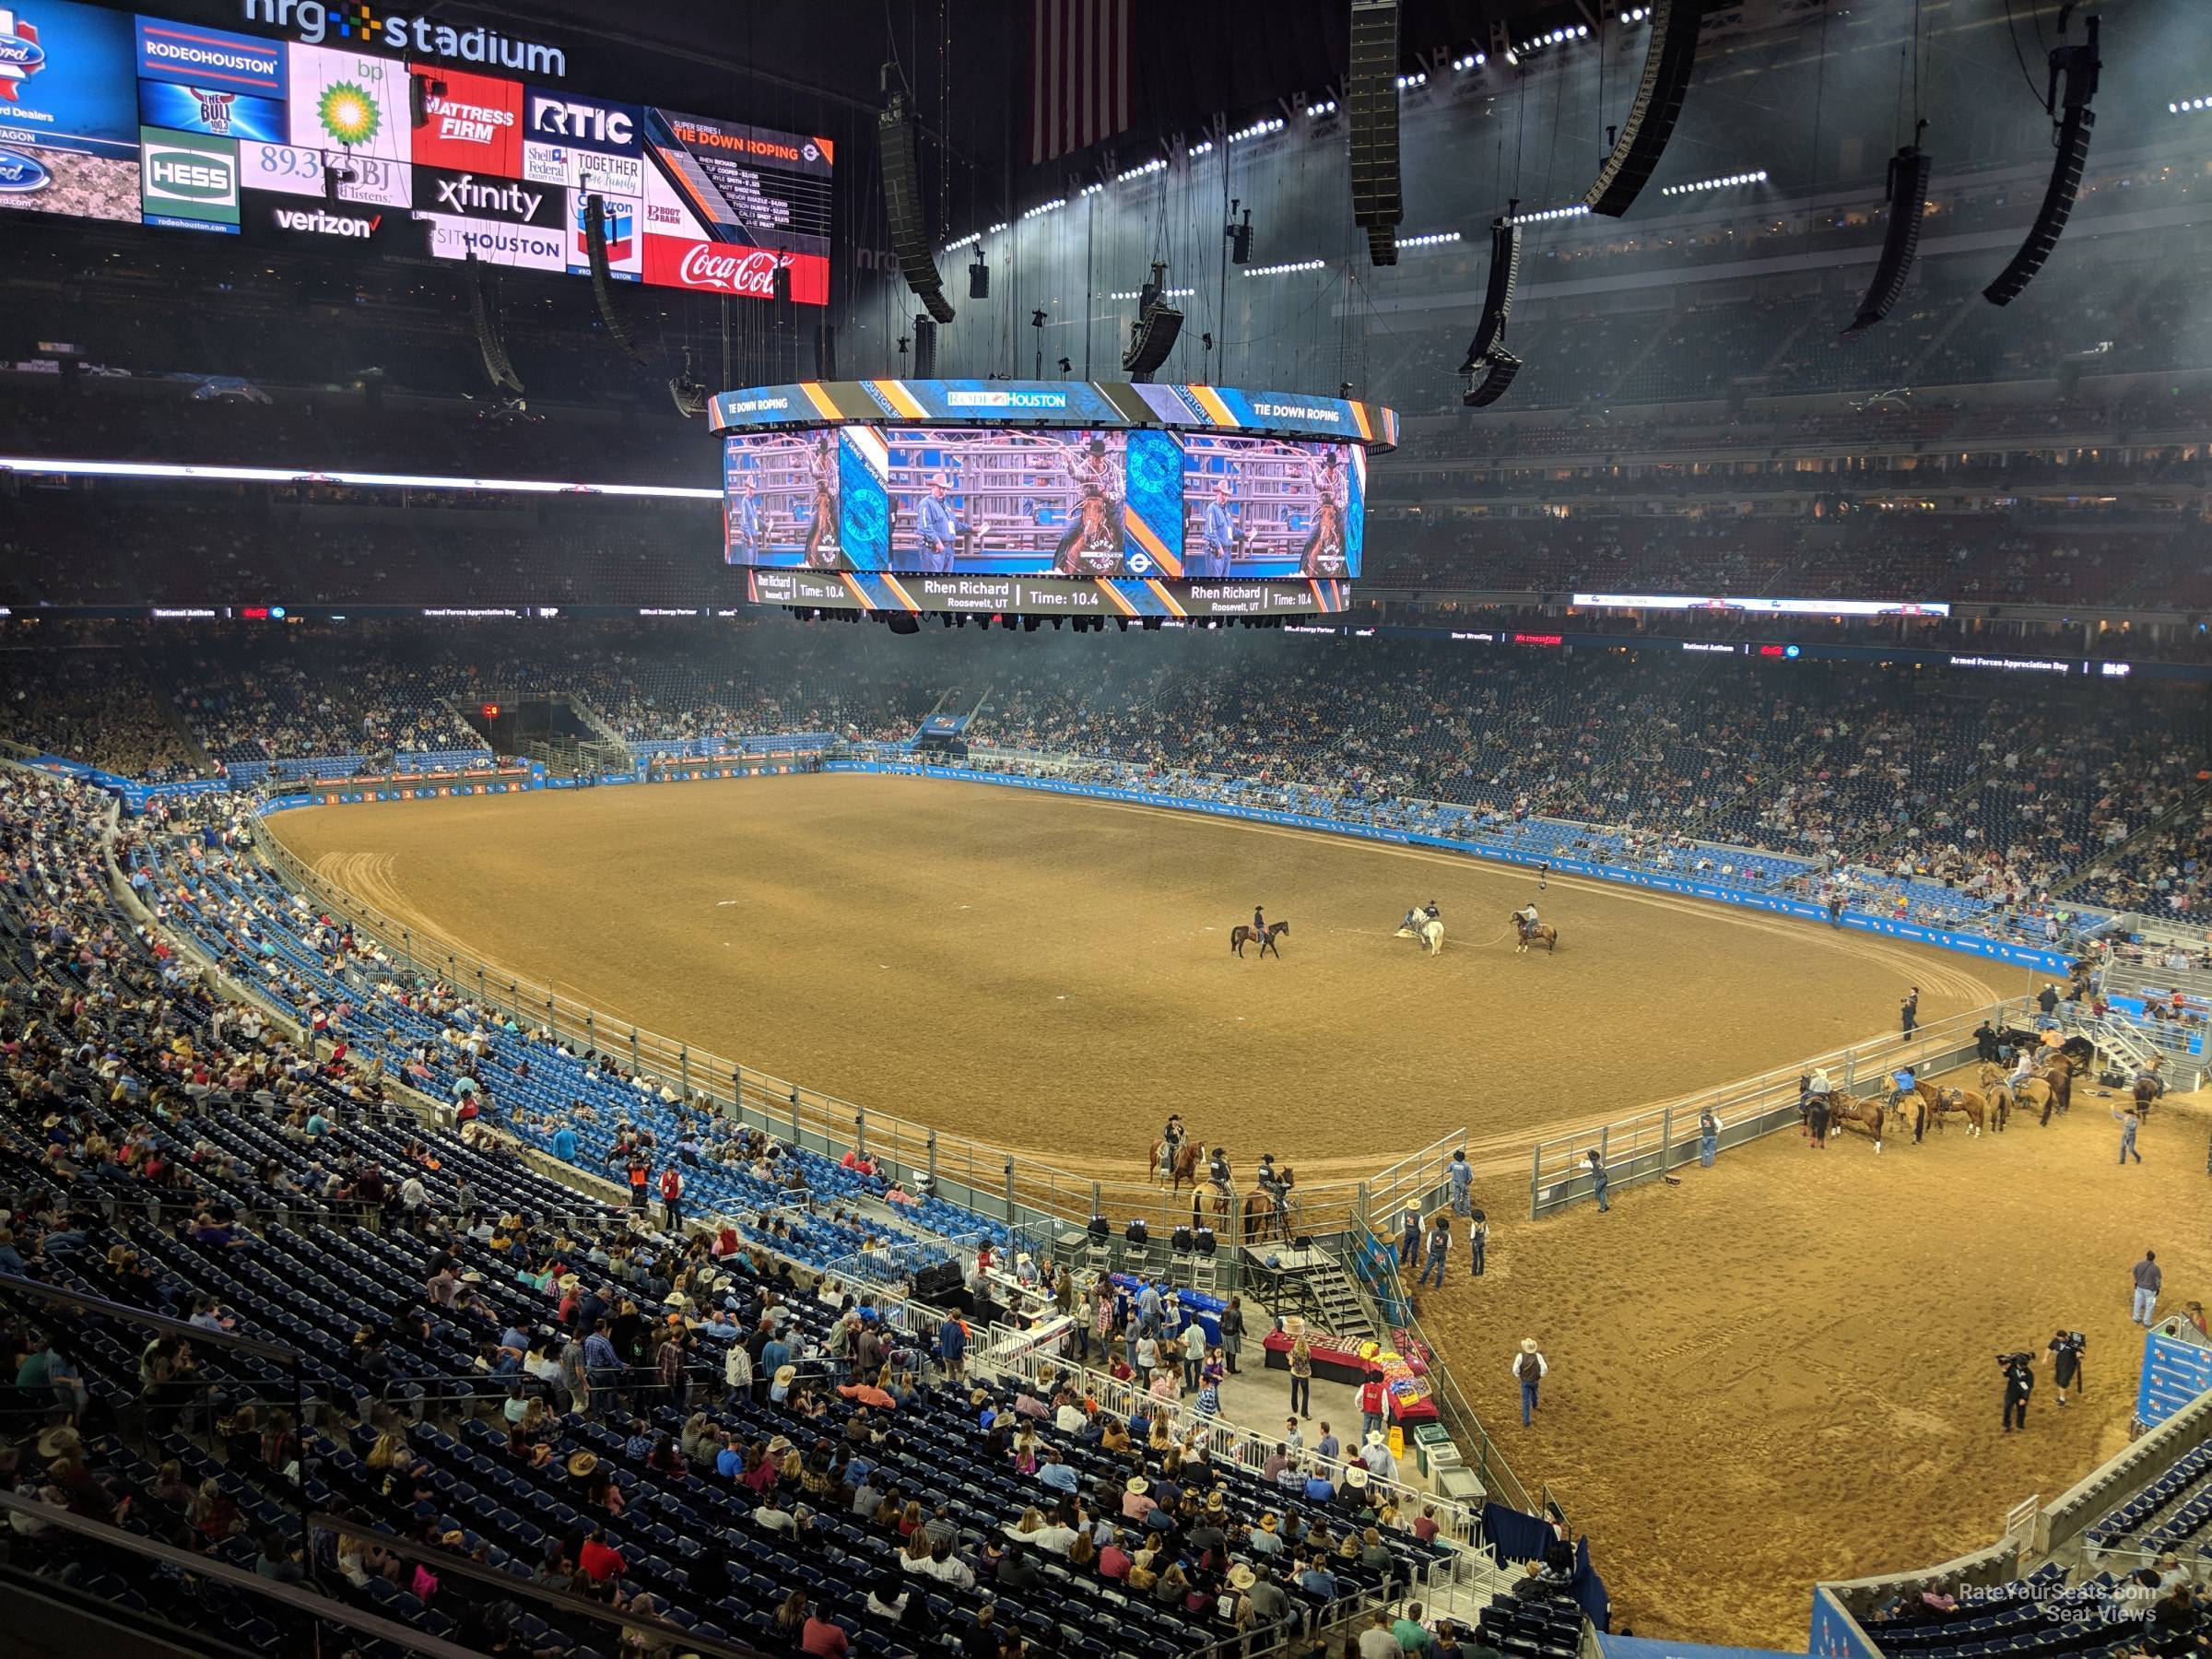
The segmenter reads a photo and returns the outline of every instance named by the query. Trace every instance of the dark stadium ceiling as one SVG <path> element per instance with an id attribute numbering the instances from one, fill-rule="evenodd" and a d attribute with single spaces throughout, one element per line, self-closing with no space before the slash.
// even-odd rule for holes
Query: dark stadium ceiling
<path id="1" fill-rule="evenodd" d="M 571 57 L 570 83 L 579 90 L 730 116 L 762 125 L 827 132 L 873 115 L 883 65 L 895 59 L 912 84 L 927 124 L 943 128 L 962 165 L 982 174 L 1021 171 L 1015 154 L 1021 125 L 1031 0 L 475 0 L 383 8 L 453 24 L 489 23 L 512 35 L 560 45 Z M 1339 0 L 1133 0 L 1135 135 L 1192 130 L 1217 114 L 1238 115 L 1289 94 L 1329 87 L 1342 75 L 1348 41 L 1348 5 Z M 1493 29 L 1559 26 L 1596 15 L 1563 0 L 1406 0 L 1403 37 L 1406 59 L 1488 39 Z M 240 0 L 164 0 L 152 9 L 215 26 L 237 23 Z"/>

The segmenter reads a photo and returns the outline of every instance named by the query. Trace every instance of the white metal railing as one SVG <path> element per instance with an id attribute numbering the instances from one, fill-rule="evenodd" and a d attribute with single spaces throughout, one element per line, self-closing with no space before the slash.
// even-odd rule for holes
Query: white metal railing
<path id="1" fill-rule="evenodd" d="M 1998 1031 L 2014 1023 L 2030 1024 L 2035 1005 L 2026 999 L 2013 999 L 1918 1027 L 1911 1037 L 1887 1036 L 1842 1048 L 1709 1091 L 1695 1093 L 1628 1118 L 1538 1142 L 1532 1153 L 1530 1214 L 1536 1218 L 1594 1194 L 1586 1154 L 1594 1149 L 1613 1188 L 1662 1177 L 1697 1153 L 1699 1114 L 1710 1109 L 1721 1122 L 1718 1147 L 1732 1148 L 1797 1122 L 1800 1077 L 1823 1068 L 1843 1091 L 1887 1090 L 1891 1074 L 1907 1065 L 1924 1076 L 1964 1063 L 1978 1052 L 1972 1028 L 1985 1019 Z"/>

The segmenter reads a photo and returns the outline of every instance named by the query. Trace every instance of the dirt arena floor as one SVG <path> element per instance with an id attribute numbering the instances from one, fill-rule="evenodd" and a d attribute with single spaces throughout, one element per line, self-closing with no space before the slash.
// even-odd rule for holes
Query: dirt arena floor
<path id="1" fill-rule="evenodd" d="M 1718 1167 L 1539 1223 L 1524 1221 L 1528 1140 L 1888 1030 L 1904 985 L 1920 984 L 1924 1019 L 2026 989 L 2020 975 L 1938 952 L 1567 879 L 1539 896 L 1563 939 L 1557 957 L 1513 955 L 1504 916 L 1535 889 L 1527 874 L 1454 857 L 1159 811 L 923 780 L 821 777 L 288 812 L 272 822 L 292 849 L 372 903 L 620 1017 L 852 1099 L 1098 1172 L 1125 1170 L 1171 1109 L 1248 1159 L 1265 1145 L 1307 1170 L 1359 1173 L 1467 1124 L 1494 1229 L 1488 1277 L 1425 1292 L 1424 1320 L 1524 1481 L 1547 1483 L 1593 1543 L 1622 1621 L 1644 1634 L 1799 1648 L 1814 1580 L 1925 1565 L 1994 1538 L 2013 1501 L 2057 1494 L 2124 1441 L 2140 1348 L 2126 1320 L 2131 1263 L 2158 1248 L 2173 1307 L 2207 1288 L 2204 1111 L 2183 1105 L 2145 1130 L 2143 1166 L 2118 1170 L 2107 1102 L 2083 1088 L 2071 1118 L 1970 1141 L 1961 1129 L 1877 1156 L 1856 1138 L 1815 1154 L 1788 1133 L 1724 1156 Z M 2088 1333 L 2088 1394 L 2061 1413 L 2045 1377 L 2024 1437 L 1998 1436 L 1995 1353 L 2041 1344 L 2062 1324 Z M 1506 1363 L 1522 1335 L 1538 1336 L 1555 1367 L 1536 1426 L 1523 1431 Z M 1281 961 L 1233 959 L 1226 936 L 1257 900 L 1294 924 Z M 1437 898 L 1451 931 L 1436 960 L 1389 935 L 1409 903 Z"/>
<path id="2" fill-rule="evenodd" d="M 925 779 L 816 776 L 285 812 L 271 822 L 295 853 L 385 912 L 634 1024 L 862 1104 L 1018 1149 L 1085 1174 L 1136 1169 L 1169 1112 L 1181 1112 L 1201 1141 L 1227 1143 L 1242 1169 L 1269 1149 L 1308 1176 L 1368 1172 L 1463 1125 L 1500 1152 L 1573 1119 L 1597 1120 L 1893 1030 L 1899 996 L 1917 982 L 1924 1022 L 2023 988 L 2018 974 L 1936 951 L 1581 881 L 1550 882 L 1472 859 L 1176 813 Z M 1231 956 L 1228 934 L 1259 902 L 1292 925 L 1279 959 Z M 1507 915 L 1529 897 L 1561 932 L 1558 953 L 1515 956 Z M 1437 899 L 1449 930 L 1440 957 L 1391 935 L 1406 908 Z"/>
<path id="3" fill-rule="evenodd" d="M 2044 1129 L 2017 1116 L 2005 1133 L 1971 1140 L 1955 1125 L 1920 1144 L 1845 1137 L 1819 1152 L 1789 1131 L 1683 1171 L 1679 1186 L 1648 1184 L 1538 1223 L 1525 1220 L 1524 1183 L 1488 1194 L 1494 1224 L 1486 1277 L 1470 1279 L 1463 1252 L 1420 1312 L 1472 1402 L 1524 1481 L 1546 1481 L 1593 1546 L 1620 1622 L 1645 1635 L 1803 1650 L 1813 1582 L 1929 1566 L 1996 1540 L 2010 1505 L 2034 1495 L 2051 1500 L 2124 1445 L 2140 1368 L 2142 1331 L 2129 1323 L 2132 1265 L 2150 1248 L 2165 1269 L 2161 1312 L 2212 1297 L 2206 1140 L 2212 1112 L 2194 1098 L 2164 1105 L 2141 1132 L 2141 1165 L 2118 1166 L 2114 1100 L 2077 1080 L 2071 1114 Z M 2000 1433 L 1997 1354 L 2018 1347 L 2042 1358 L 2026 1433 Z M 1552 1367 L 1535 1424 L 1524 1430 L 1509 1364 L 1522 1336 L 1536 1337 Z M 2086 1333 L 2085 1391 L 2059 1410 L 2043 1348 L 2060 1326 Z"/>

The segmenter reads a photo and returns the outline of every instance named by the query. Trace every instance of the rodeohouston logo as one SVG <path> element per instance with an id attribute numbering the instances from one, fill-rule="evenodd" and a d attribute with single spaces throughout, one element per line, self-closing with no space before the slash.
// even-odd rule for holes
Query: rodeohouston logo
<path id="1" fill-rule="evenodd" d="M 556 47 L 508 38 L 482 26 L 459 29 L 426 18 L 378 11 L 359 0 L 330 6 L 323 0 L 241 0 L 245 20 L 291 31 L 303 44 L 321 44 L 332 37 L 365 45 L 378 44 L 421 58 L 437 57 L 463 63 L 513 69 L 552 78 L 566 77 L 566 53 Z"/>
<path id="2" fill-rule="evenodd" d="M 29 194 L 43 189 L 52 181 L 49 170 L 34 158 L 13 150 L 0 149 L 0 194 Z"/>
<path id="3" fill-rule="evenodd" d="M 0 100 L 16 102 L 19 85 L 45 66 L 47 55 L 35 25 L 28 20 L 18 21 L 13 9 L 0 9 Z"/>

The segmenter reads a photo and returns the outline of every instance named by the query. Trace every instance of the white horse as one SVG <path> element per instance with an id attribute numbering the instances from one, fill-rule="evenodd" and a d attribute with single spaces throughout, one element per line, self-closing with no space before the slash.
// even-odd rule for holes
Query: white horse
<path id="1" fill-rule="evenodd" d="M 1423 922 L 1418 930 L 1418 935 L 1425 953 L 1432 956 L 1441 953 L 1444 932 L 1443 925 L 1440 919 L 1431 918 Z"/>

